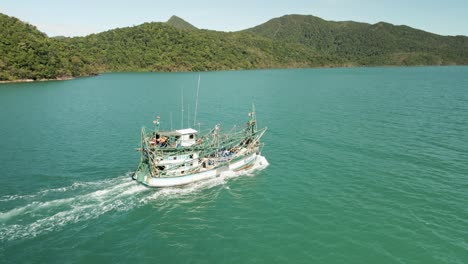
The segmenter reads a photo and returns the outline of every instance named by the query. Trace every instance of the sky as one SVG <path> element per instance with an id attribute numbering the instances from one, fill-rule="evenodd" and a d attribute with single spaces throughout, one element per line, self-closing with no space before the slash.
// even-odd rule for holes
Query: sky
<path id="1" fill-rule="evenodd" d="M 463 35 L 468 36 L 468 0 L 379 0 L 268 0 L 200 0 L 192 1 L 170 0 L 73 0 L 0 0 L 0 13 L 16 17 L 35 26 L 40 30 L 50 36 L 82 36 L 115 28 L 137 25 L 147 22 L 165 22 L 173 15 L 177 15 L 195 26 L 199 28 L 224 31 L 236 31 L 252 27 L 265 22 L 270 19 L 288 14 L 300 14 L 317 16 L 326 20 L 341 21 L 347 21 L 351 20 L 360 22 L 375 23 L 382 21 L 398 25 L 407 25 L 411 27 L 442 35 Z"/>

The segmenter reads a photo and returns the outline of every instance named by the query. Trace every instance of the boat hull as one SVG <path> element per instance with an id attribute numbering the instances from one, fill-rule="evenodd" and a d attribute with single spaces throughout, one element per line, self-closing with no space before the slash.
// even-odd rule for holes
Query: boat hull
<path id="1" fill-rule="evenodd" d="M 189 184 L 200 181 L 218 177 L 225 172 L 237 172 L 248 169 L 253 167 L 258 158 L 259 154 L 255 153 L 252 153 L 240 159 L 212 169 L 188 175 L 173 177 L 152 177 L 147 173 L 141 171 L 137 171 L 134 175 L 133 178 L 139 182 L 149 187 L 153 187 L 157 188 L 168 187 L 180 186 Z"/>

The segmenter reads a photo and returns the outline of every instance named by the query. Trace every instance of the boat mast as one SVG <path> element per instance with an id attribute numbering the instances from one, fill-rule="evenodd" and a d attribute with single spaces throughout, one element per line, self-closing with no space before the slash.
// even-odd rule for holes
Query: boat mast
<path id="1" fill-rule="evenodd" d="M 170 112 L 170 118 L 171 130 L 170 128 L 171 132 L 173 129 L 173 125 L 172 112 Z"/>
<path id="2" fill-rule="evenodd" d="M 183 100 L 183 88 L 181 88 L 181 129 L 183 129 L 183 120 L 184 112 L 183 114 L 184 110 L 183 105 L 184 105 Z"/>
<path id="3" fill-rule="evenodd" d="M 257 130 L 256 115 L 255 110 L 255 106 L 253 102 L 252 105 L 252 112 L 249 113 L 250 118 L 249 123 L 249 129 L 252 134 L 256 132 Z"/>
<path id="4" fill-rule="evenodd" d="M 140 165 L 143 161 L 143 157 L 144 153 L 143 147 L 143 143 L 145 136 L 145 132 L 143 128 L 142 127 L 141 132 L 140 137 L 141 135 L 140 144 Z"/>
<path id="5" fill-rule="evenodd" d="M 195 126 L 196 122 L 196 118 L 198 105 L 198 99 L 200 84 L 200 75 L 199 73 L 198 79 L 198 83 L 196 97 L 196 101 L 194 115 L 194 121 L 193 125 Z"/>

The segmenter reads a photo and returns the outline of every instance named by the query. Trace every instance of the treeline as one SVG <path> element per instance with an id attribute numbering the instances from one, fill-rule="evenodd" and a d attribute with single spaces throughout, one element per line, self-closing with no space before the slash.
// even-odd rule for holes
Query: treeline
<path id="1" fill-rule="evenodd" d="M 276 43 L 272 40 L 249 33 L 229 33 L 204 30 L 184 30 L 162 23 L 146 23 L 135 27 L 121 28 L 97 34 L 93 34 L 86 37 L 72 38 L 60 40 L 70 48 L 70 53 L 82 59 L 84 64 L 99 67 L 101 71 L 196 71 L 284 67 L 296 65 L 313 66 L 324 64 L 326 59 L 316 55 L 304 47 L 286 43 Z"/>
<path id="2" fill-rule="evenodd" d="M 374 24 L 360 23 L 351 21 L 339 22 L 327 21 L 314 16 L 298 15 L 288 15 L 279 18 L 275 18 L 263 24 L 244 31 L 269 38 L 276 42 L 289 43 L 299 43 L 320 54 L 327 54 L 338 57 L 345 61 L 350 65 L 363 66 L 392 65 L 468 65 L 468 36 L 442 36 L 422 31 L 406 26 L 395 26 L 391 24 L 382 22 Z"/>
<path id="3" fill-rule="evenodd" d="M 69 46 L 65 43 L 48 37 L 33 26 L 25 23 L 15 18 L 0 14 L 0 81 L 8 80 L 29 79 L 50 79 L 89 75 L 99 72 L 90 65 L 80 65 L 75 62 L 81 58 L 71 55 Z"/>
<path id="4" fill-rule="evenodd" d="M 396 27 L 389 24 L 381 23 L 374 25 L 352 22 L 330 22 L 311 16 L 287 16 L 275 19 L 254 28 L 239 32 L 221 32 L 198 29 L 179 18 L 173 17 L 166 23 L 146 23 L 138 26 L 115 29 L 83 37 L 63 38 L 49 38 L 34 27 L 15 18 L 0 14 L 0 81 L 24 79 L 50 79 L 92 75 L 104 72 L 133 71 L 197 71 L 243 69 L 302 67 L 326 67 L 364 65 L 423 65 L 468 64 L 468 37 L 444 37 L 406 27 Z"/>

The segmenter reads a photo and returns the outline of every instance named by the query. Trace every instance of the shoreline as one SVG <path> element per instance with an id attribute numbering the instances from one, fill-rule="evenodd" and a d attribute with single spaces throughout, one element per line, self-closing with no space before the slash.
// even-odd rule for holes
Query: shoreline
<path id="1" fill-rule="evenodd" d="M 452 67 L 454 66 L 467 67 L 468 65 L 459 64 L 453 65 L 446 64 L 448 65 L 371 65 L 373 66 L 365 65 L 331 65 L 312 67 L 275 67 L 269 68 L 235 69 L 227 69 L 204 71 L 150 71 L 125 71 L 105 72 L 97 74 L 92 74 L 84 76 L 70 77 L 63 77 L 52 79 L 41 79 L 37 80 L 31 79 L 22 79 L 6 81 L 0 81 L 0 84 L 19 83 L 39 82 L 58 81 L 62 81 L 71 80 L 79 78 L 94 77 L 102 74 L 123 73 L 176 73 L 211 72 L 241 71 L 258 70 L 280 70 L 303 69 L 341 69 L 364 68 L 395 68 L 402 67 L 406 68 L 429 67 Z"/>
<path id="2" fill-rule="evenodd" d="M 35 82 L 39 82 L 56 81 L 62 81 L 75 79 L 77 77 L 59 77 L 61 78 L 49 79 L 41 79 L 37 80 L 31 79 L 22 79 L 6 81 L 0 81 L 0 84 L 15 83 L 22 83 Z"/>

